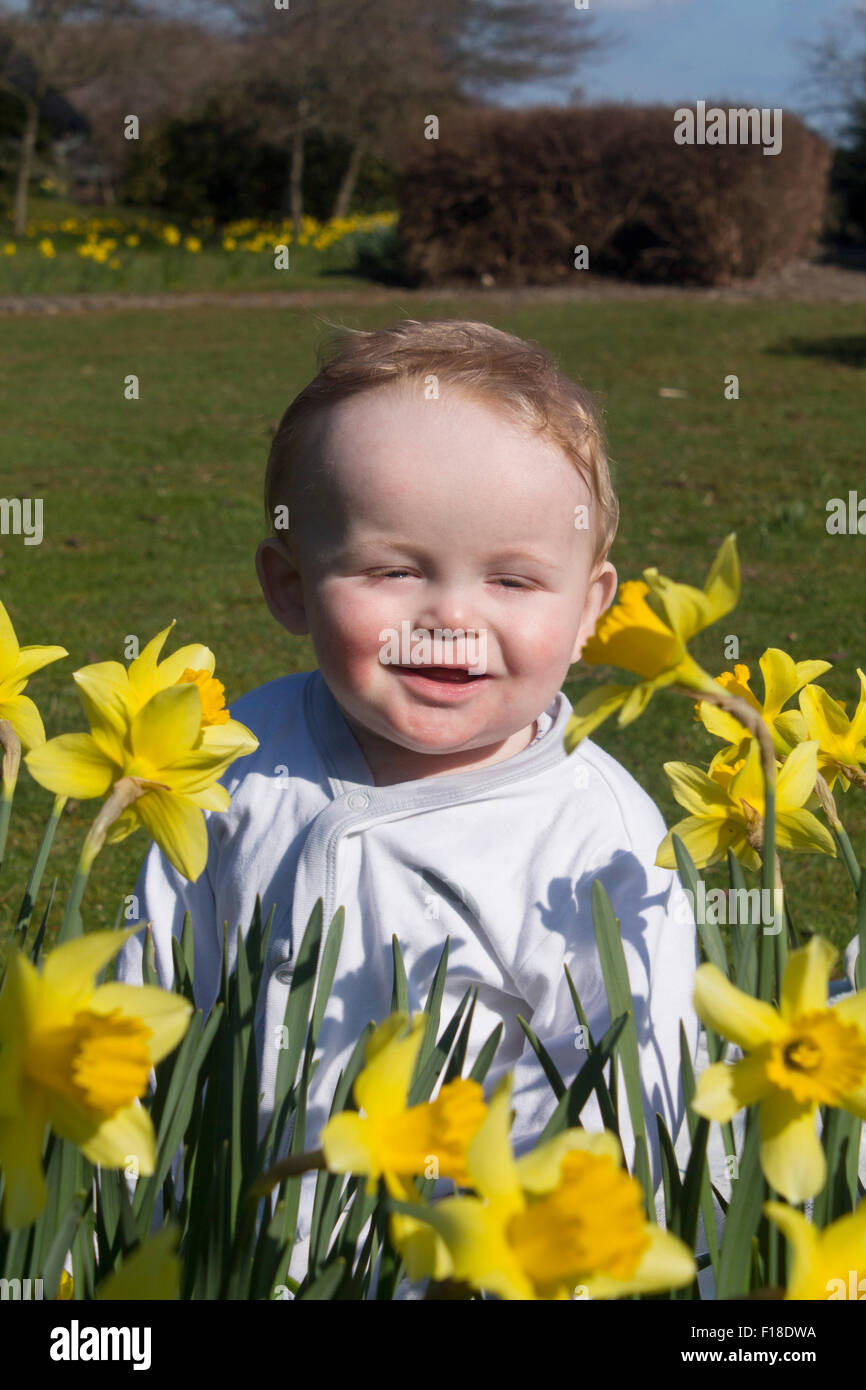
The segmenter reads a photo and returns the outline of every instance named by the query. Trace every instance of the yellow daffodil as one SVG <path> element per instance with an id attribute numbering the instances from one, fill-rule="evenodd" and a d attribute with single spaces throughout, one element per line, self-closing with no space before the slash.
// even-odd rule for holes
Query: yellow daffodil
<path id="1" fill-rule="evenodd" d="M 644 581 L 626 581 L 621 587 L 617 603 L 601 615 L 594 634 L 583 647 L 582 660 L 590 665 L 614 665 L 641 677 L 637 685 L 603 685 L 577 703 L 565 732 L 565 747 L 568 752 L 619 708 L 618 724 L 627 725 L 640 715 L 656 690 L 674 684 L 699 692 L 718 688 L 712 677 L 697 664 L 686 649 L 690 638 L 733 609 L 739 597 L 739 569 L 734 535 L 729 535 L 720 547 L 703 590 L 671 581 L 653 568 L 644 571 Z"/>
<path id="2" fill-rule="evenodd" d="M 36 706 L 33 701 L 23 694 L 28 679 L 35 671 L 69 654 L 60 646 L 20 646 L 5 606 L 0 601 L 0 718 L 9 722 L 25 750 L 45 743 L 45 730 Z"/>
<path id="3" fill-rule="evenodd" d="M 820 1231 L 796 1209 L 781 1203 L 766 1202 L 763 1211 L 784 1233 L 792 1248 L 793 1260 L 785 1296 L 786 1300 L 826 1301 L 844 1299 L 862 1300 L 866 1296 L 866 1202 L 862 1202 L 855 1211 L 840 1218 Z"/>
<path id="4" fill-rule="evenodd" d="M 691 1252 L 682 1240 L 646 1221 L 640 1184 L 621 1167 L 621 1147 L 612 1132 L 590 1133 L 580 1128 L 563 1132 L 519 1160 L 514 1157 L 510 1142 L 510 1079 L 506 1078 L 491 1100 L 486 1118 L 468 1150 L 467 1165 L 476 1196 L 451 1196 L 425 1209 L 424 1218 L 431 1223 L 446 1254 L 432 1274 L 453 1279 L 508 1300 L 570 1299 L 579 1285 L 591 1298 L 609 1298 L 686 1286 L 693 1281 L 697 1269 Z"/>
<path id="5" fill-rule="evenodd" d="M 153 1172 L 156 1148 L 152 1120 L 140 1103 L 152 1066 L 179 1044 L 193 1008 L 184 998 L 154 987 L 112 983 L 96 986 L 95 978 L 133 932 L 97 931 L 55 948 L 45 958 L 40 974 L 21 951 L 11 954 L 0 1002 L 0 1163 L 5 1179 L 3 1222 L 7 1228 L 23 1227 L 34 1221 L 45 1204 L 46 1191 L 41 1158 L 46 1123 L 60 1136 L 75 1143 L 90 1161 L 108 1167 L 123 1167 L 134 1157 L 143 1176 Z"/>
<path id="6" fill-rule="evenodd" d="M 805 686 L 830 668 L 830 663 L 818 660 L 796 662 L 781 649 L 768 648 L 758 660 L 764 686 L 764 701 L 760 702 L 750 687 L 751 672 L 746 664 L 736 664 L 733 672 L 723 672 L 715 679 L 722 688 L 743 699 L 762 716 L 771 731 L 777 754 L 783 759 L 794 745 L 810 737 L 800 710 L 783 711 L 784 704 Z M 698 701 L 694 717 L 700 720 L 710 733 L 739 748 L 740 757 L 745 755 L 744 744 L 751 736 L 734 715 L 705 701 Z"/>
<path id="7" fill-rule="evenodd" d="M 799 701 L 809 738 L 817 740 L 819 749 L 818 765 L 831 790 L 838 777 L 846 791 L 851 782 L 866 788 L 866 675 L 859 667 L 857 672 L 860 682 L 860 697 L 854 715 L 849 719 L 842 704 L 832 699 L 823 688 L 811 684 L 801 691 Z"/>
<path id="8" fill-rule="evenodd" d="M 759 1102 L 761 1168 L 769 1184 L 792 1203 L 801 1203 L 819 1192 L 826 1182 L 826 1158 L 814 1124 L 818 1105 L 834 1106 L 866 1119 L 866 990 L 844 998 L 827 1008 L 828 983 L 837 952 L 826 940 L 814 936 L 806 946 L 791 953 L 784 971 L 779 1010 L 738 990 L 714 964 L 702 964 L 696 972 L 695 1009 L 705 1024 L 748 1054 L 735 1064 L 713 1063 L 698 1078 L 693 1108 L 699 1115 L 726 1124 L 739 1109 Z"/>
<path id="9" fill-rule="evenodd" d="M 427 1021 L 424 1015 L 417 1017 L 407 1031 L 408 1017 L 398 1011 L 376 1028 L 367 1045 L 364 1067 L 355 1081 L 353 1095 L 361 1113 L 344 1111 L 331 1118 L 321 1132 L 321 1146 L 330 1171 L 367 1175 L 367 1192 L 373 1192 L 381 1176 L 391 1197 L 418 1203 L 419 1198 L 413 1177 L 449 1178 L 459 1184 L 467 1184 L 466 1149 L 487 1113 L 480 1084 L 459 1078 L 442 1086 L 435 1101 L 407 1107 L 410 1084 Z M 405 1257 L 410 1279 L 420 1277 L 419 1269 L 434 1257 L 434 1239 L 430 1229 L 406 1217 L 392 1217 L 392 1238 Z"/>
<path id="10" fill-rule="evenodd" d="M 207 857 L 207 833 L 201 810 L 224 811 L 230 804 L 229 794 L 217 780 L 236 758 L 252 752 L 258 743 L 251 734 L 231 744 L 206 745 L 202 739 L 202 707 L 197 685 L 187 683 L 158 692 L 139 710 L 121 736 L 106 707 L 91 710 L 91 733 L 62 735 L 28 754 L 26 763 L 35 780 L 56 794 L 86 799 L 105 796 L 122 777 L 139 782 L 144 792 L 113 822 L 104 839 L 114 844 L 143 824 L 178 871 L 194 882 L 204 869 Z"/>
<path id="11" fill-rule="evenodd" d="M 669 831 L 659 848 L 655 863 L 664 868 L 677 868 L 672 839 L 675 834 L 682 840 L 697 868 L 705 867 L 724 858 L 730 849 L 746 868 L 760 868 L 765 810 L 765 790 L 757 740 L 749 741 L 747 756 L 737 765 L 714 760 L 708 773 L 680 761 L 663 764 L 675 798 L 690 814 Z M 814 790 L 817 773 L 817 744 L 812 741 L 800 744 L 790 752 L 779 773 L 776 785 L 776 846 L 795 852 L 821 852 L 835 857 L 836 851 L 832 836 L 813 814 L 803 808 Z"/>
<path id="12" fill-rule="evenodd" d="M 128 669 L 118 662 L 97 663 L 74 673 L 91 732 L 59 736 L 27 756 L 27 766 L 36 781 L 56 793 L 81 799 L 104 796 L 121 777 L 140 781 L 144 793 L 117 817 L 104 838 L 110 843 L 118 842 L 143 824 L 178 871 L 193 881 L 201 874 L 207 858 L 207 833 L 201 810 L 224 811 L 230 804 L 229 794 L 217 780 L 236 758 L 252 753 L 259 743 L 245 725 L 230 719 L 222 699 L 223 686 L 212 678 L 213 653 L 198 645 L 184 647 L 161 663 L 157 659 L 171 625 L 150 642 Z"/>
<path id="13" fill-rule="evenodd" d="M 128 667 L 119 662 L 112 661 L 90 664 L 73 673 L 89 721 L 109 718 L 121 737 L 125 727 L 154 695 L 173 686 L 191 683 L 198 687 L 202 705 L 202 745 L 214 747 L 245 743 L 251 735 L 246 727 L 237 721 L 232 721 L 224 700 L 224 685 L 214 678 L 215 657 L 211 649 L 199 643 L 183 645 L 169 657 L 159 660 L 165 641 L 175 625 L 174 621 L 150 640 Z"/>

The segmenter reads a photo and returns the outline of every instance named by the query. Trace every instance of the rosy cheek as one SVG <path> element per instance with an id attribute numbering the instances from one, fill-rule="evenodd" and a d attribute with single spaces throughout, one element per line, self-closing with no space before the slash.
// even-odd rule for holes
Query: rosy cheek
<path id="1" fill-rule="evenodd" d="M 536 607 L 530 622 L 523 619 L 505 625 L 502 640 L 506 658 L 510 655 L 522 668 L 540 667 L 561 661 L 563 651 L 573 645 L 568 624 L 564 621 L 565 615 L 551 612 L 540 613 Z"/>
<path id="2" fill-rule="evenodd" d="M 368 596 L 345 591 L 341 593 L 332 590 L 323 594 L 319 609 L 319 630 L 318 635 L 323 652 L 327 651 L 330 660 L 345 669 L 356 668 L 376 657 L 381 646 L 379 635 L 389 620 L 387 614 L 380 612 L 382 605 L 373 601 Z"/>

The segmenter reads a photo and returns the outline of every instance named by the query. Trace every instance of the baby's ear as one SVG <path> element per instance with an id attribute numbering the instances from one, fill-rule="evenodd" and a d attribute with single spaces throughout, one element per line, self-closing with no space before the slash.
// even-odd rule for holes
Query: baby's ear
<path id="1" fill-rule="evenodd" d="M 572 663 L 579 660 L 585 643 L 594 632 L 599 617 L 613 602 L 616 592 L 618 579 L 616 570 L 610 562 L 604 561 L 596 569 L 588 585 L 582 614 L 571 658 Z"/>
<path id="2" fill-rule="evenodd" d="M 277 537 L 268 537 L 260 543 L 255 556 L 255 565 L 258 578 L 269 609 L 277 622 L 294 635 L 301 636 L 309 633 L 303 597 L 302 580 L 291 553 L 284 541 Z"/>

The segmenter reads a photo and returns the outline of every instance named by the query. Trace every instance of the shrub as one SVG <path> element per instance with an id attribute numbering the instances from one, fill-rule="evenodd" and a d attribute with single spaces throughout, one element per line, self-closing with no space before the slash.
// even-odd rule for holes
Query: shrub
<path id="1" fill-rule="evenodd" d="M 672 108 L 605 107 L 475 111 L 453 118 L 438 141 L 417 140 L 407 151 L 400 187 L 401 237 L 406 265 L 415 282 L 474 279 L 486 273 L 507 284 L 558 284 L 574 274 L 574 246 L 587 245 L 591 269 L 644 281 L 718 284 L 783 265 L 812 253 L 822 226 L 830 151 L 797 117 L 784 113 L 782 151 L 767 157 L 760 145 L 678 145 Z"/>

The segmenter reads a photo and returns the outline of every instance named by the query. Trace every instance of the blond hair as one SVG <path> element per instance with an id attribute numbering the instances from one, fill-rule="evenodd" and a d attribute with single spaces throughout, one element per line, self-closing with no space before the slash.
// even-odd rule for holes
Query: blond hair
<path id="1" fill-rule="evenodd" d="M 562 372 L 553 357 L 538 344 L 480 322 L 449 320 L 418 321 L 409 319 L 371 332 L 341 327 L 320 346 L 318 374 L 289 405 L 280 422 L 270 448 L 265 481 L 265 510 L 268 525 L 273 528 L 276 509 L 284 499 L 287 480 L 295 470 L 302 448 L 303 427 L 315 414 L 347 398 L 390 383 L 421 381 L 431 376 L 458 387 L 522 425 L 554 442 L 579 471 L 589 490 L 594 521 L 593 568 L 605 559 L 617 530 L 619 508 L 612 486 L 598 411 L 590 393 Z"/>

